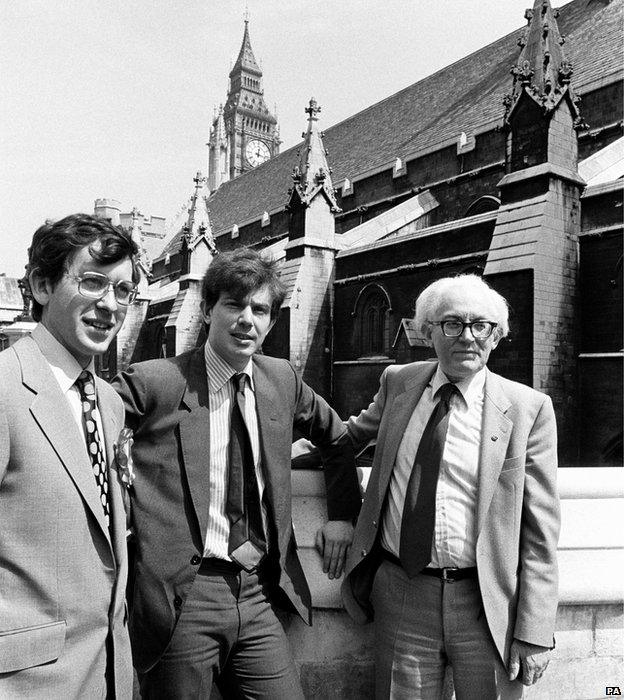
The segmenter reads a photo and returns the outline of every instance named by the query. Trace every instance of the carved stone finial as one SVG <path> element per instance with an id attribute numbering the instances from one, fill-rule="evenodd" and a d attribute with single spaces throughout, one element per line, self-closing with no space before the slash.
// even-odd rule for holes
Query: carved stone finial
<path id="1" fill-rule="evenodd" d="M 564 41 L 560 34 L 556 18 L 557 14 L 551 7 L 551 0 L 534 0 L 533 9 L 525 12 L 528 23 L 525 34 L 518 39 L 520 54 L 516 64 L 511 71 L 514 79 L 510 98 L 505 98 L 504 105 L 506 110 L 505 121 L 509 120 L 522 94 L 528 95 L 549 114 L 555 109 L 564 95 L 569 94 L 574 118 L 579 113 L 573 102 L 574 97 L 571 84 L 572 66 L 565 58 L 562 47 Z"/>
<path id="2" fill-rule="evenodd" d="M 566 85 L 570 83 L 573 73 L 573 69 L 572 64 L 568 61 L 564 60 L 561 64 L 558 75 L 560 81 L 562 85 Z"/>
<path id="3" fill-rule="evenodd" d="M 524 86 L 529 86 L 534 75 L 534 72 L 528 60 L 524 60 L 519 64 L 514 66 L 511 70 L 512 75 Z"/>
<path id="4" fill-rule="evenodd" d="M 309 115 L 309 119 L 314 119 L 316 115 L 321 112 L 321 107 L 317 103 L 313 96 L 310 100 L 309 105 L 304 111 Z"/>

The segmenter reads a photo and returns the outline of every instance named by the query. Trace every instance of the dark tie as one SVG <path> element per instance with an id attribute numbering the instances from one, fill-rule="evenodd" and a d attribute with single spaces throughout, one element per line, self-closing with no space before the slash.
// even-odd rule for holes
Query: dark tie
<path id="1" fill-rule="evenodd" d="M 399 556 L 403 567 L 409 577 L 413 577 L 429 564 L 431 557 L 432 540 L 435 522 L 435 499 L 440 466 L 447 434 L 450 403 L 452 395 L 459 392 L 454 384 L 447 383 L 438 390 L 439 401 L 432 413 L 421 438 L 408 484 L 402 519 Z"/>
<path id="2" fill-rule="evenodd" d="M 109 527 L 109 503 L 107 469 L 101 441 L 95 417 L 96 399 L 94 379 L 90 371 L 84 370 L 77 379 L 75 383 L 80 393 L 82 409 L 83 423 L 86 438 L 87 448 L 91 461 L 93 471 L 98 489 L 106 523 Z"/>
<path id="3" fill-rule="evenodd" d="M 230 524 L 230 531 L 228 547 L 228 553 L 231 559 L 239 564 L 247 571 L 254 571 L 266 553 L 266 542 L 263 529 L 261 505 L 250 438 L 245 421 L 245 373 L 233 375 L 235 395 L 232 405 L 229 451 L 229 473 L 226 511 Z"/>

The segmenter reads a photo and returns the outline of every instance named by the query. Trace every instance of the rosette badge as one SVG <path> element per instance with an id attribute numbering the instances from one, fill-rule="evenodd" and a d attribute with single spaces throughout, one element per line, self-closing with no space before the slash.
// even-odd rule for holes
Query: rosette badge
<path id="1" fill-rule="evenodd" d="M 135 479 L 135 474 L 131 452 L 131 448 L 133 444 L 133 433 L 131 429 L 127 428 L 123 428 L 120 433 L 118 440 L 114 447 L 115 449 L 115 460 L 120 479 L 127 489 L 130 489 Z"/>

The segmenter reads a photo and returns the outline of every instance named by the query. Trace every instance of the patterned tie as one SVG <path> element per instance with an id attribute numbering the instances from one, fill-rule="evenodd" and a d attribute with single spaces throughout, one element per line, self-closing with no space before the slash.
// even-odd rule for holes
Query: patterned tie
<path id="1" fill-rule="evenodd" d="M 451 396 L 459 391 L 454 384 L 446 383 L 437 391 L 440 399 L 432 413 L 421 438 L 408 484 L 402 520 L 400 543 L 400 558 L 402 566 L 410 578 L 416 576 L 431 561 L 431 551 L 435 520 L 435 499 L 440 466 L 447 434 Z"/>
<path id="2" fill-rule="evenodd" d="M 96 406 L 95 384 L 91 372 L 84 370 L 77 379 L 75 383 L 80 393 L 82 407 L 83 425 L 86 437 L 87 447 L 91 461 L 93 471 L 98 488 L 107 526 L 109 526 L 110 516 L 107 470 L 102 444 L 94 414 Z"/>
<path id="3" fill-rule="evenodd" d="M 262 521 L 261 505 L 250 438 L 245 421 L 245 373 L 240 373 L 232 377 L 235 390 L 235 399 L 232 403 L 229 460 L 229 473 L 226 511 L 230 524 L 230 531 L 228 547 L 228 553 L 231 559 L 239 564 L 248 572 L 255 570 L 267 551 Z"/>

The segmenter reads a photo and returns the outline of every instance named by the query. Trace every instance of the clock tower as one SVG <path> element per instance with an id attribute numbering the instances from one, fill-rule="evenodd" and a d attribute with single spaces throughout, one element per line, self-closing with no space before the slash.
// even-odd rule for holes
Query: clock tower
<path id="1" fill-rule="evenodd" d="M 209 187 L 212 192 L 223 183 L 261 164 L 279 152 L 280 141 L 277 120 L 265 104 L 261 69 L 256 61 L 251 46 L 249 35 L 249 21 L 246 17 L 242 45 L 237 59 L 229 75 L 229 87 L 225 105 L 214 118 L 209 140 Z"/>

